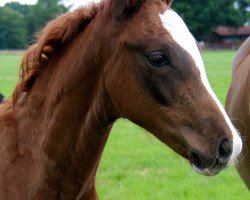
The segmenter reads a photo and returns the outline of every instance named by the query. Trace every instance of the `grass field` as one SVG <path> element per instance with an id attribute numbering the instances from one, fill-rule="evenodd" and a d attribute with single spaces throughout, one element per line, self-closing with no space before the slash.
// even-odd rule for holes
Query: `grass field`
<path id="1" fill-rule="evenodd" d="M 188 162 L 173 152 L 167 147 L 159 142 L 148 133 L 126 120 L 118 120 L 112 131 L 101 162 L 97 178 L 97 189 L 101 200 L 161 200 L 169 199 L 170 200 L 194 200 L 198 199 L 205 200 L 245 200 L 250 199 L 250 194 L 241 181 L 234 168 L 227 169 L 215 177 L 204 177 L 193 171 Z M 203 55 L 205 62 L 209 79 L 212 86 L 219 99 L 224 103 L 231 76 L 231 65 L 235 52 L 231 51 L 220 51 L 214 52 L 206 51 Z M 0 54 L 0 91 L 6 95 L 10 95 L 17 80 L 18 68 L 20 61 L 20 55 L 6 54 Z"/>

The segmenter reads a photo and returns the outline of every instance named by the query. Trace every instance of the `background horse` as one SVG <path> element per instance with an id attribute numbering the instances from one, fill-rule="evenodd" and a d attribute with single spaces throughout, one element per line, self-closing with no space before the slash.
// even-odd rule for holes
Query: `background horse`
<path id="1" fill-rule="evenodd" d="M 215 175 L 227 166 L 233 163 L 241 151 L 242 143 L 240 138 L 221 105 L 212 90 L 207 79 L 203 62 L 195 40 L 178 14 L 170 9 L 171 0 L 108 0 L 87 8 L 82 8 L 59 17 L 48 24 L 41 33 L 36 43 L 27 50 L 21 66 L 21 76 L 12 98 L 8 100 L 0 107 L 0 199 L 98 199 L 95 187 L 95 177 L 102 153 L 113 124 L 118 118 L 126 118 L 146 129 L 185 158 L 189 160 L 195 170 L 207 176 Z"/>
<path id="2" fill-rule="evenodd" d="M 2 103 L 4 99 L 4 97 L 0 92 L 0 103 Z"/>
<path id="3" fill-rule="evenodd" d="M 233 67 L 233 77 L 231 85 L 228 94 L 226 102 L 226 109 L 233 122 L 237 128 L 241 133 L 244 139 L 244 148 L 241 162 L 237 165 L 237 169 L 242 179 L 245 183 L 249 190 L 250 188 L 250 151 L 249 153 L 250 145 L 250 103 L 249 95 L 250 87 L 250 36 L 243 44 L 239 50 L 234 60 Z"/>

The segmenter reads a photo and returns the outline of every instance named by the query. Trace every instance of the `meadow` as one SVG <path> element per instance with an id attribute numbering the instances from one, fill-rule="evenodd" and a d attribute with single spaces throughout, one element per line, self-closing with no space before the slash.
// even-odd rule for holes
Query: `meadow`
<path id="1" fill-rule="evenodd" d="M 97 176 L 97 189 L 101 200 L 163 200 L 167 199 L 174 200 L 194 200 L 198 199 L 205 200 L 245 200 L 250 199 L 250 194 L 243 184 L 234 167 L 227 169 L 214 177 L 205 177 L 196 173 L 191 167 L 189 163 L 157 140 L 149 133 L 125 119 L 117 121 L 113 128 L 108 142 L 104 152 Z M 213 89 L 224 105 L 226 95 L 231 79 L 231 65 L 235 52 L 233 51 L 205 51 L 203 55 L 209 80 Z M 11 95 L 16 82 L 18 78 L 19 63 L 21 62 L 21 54 L 17 53 L 2 53 L 0 56 L 0 92 L 7 96 Z"/>

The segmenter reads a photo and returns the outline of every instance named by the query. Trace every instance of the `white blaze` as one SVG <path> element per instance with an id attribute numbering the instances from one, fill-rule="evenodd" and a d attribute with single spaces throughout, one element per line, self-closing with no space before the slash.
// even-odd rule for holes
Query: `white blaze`
<path id="1" fill-rule="evenodd" d="M 160 18 L 164 27 L 174 40 L 185 50 L 190 54 L 200 72 L 201 78 L 202 81 L 205 87 L 216 103 L 218 107 L 223 115 L 232 133 L 233 137 L 233 151 L 231 157 L 229 161 L 229 164 L 233 164 L 235 159 L 240 153 L 242 149 L 242 141 L 233 125 L 232 124 L 223 107 L 213 91 L 209 83 L 207 78 L 203 61 L 195 40 L 193 36 L 188 29 L 186 25 L 182 19 L 177 13 L 172 10 L 167 10 L 162 14 L 160 14 Z"/>

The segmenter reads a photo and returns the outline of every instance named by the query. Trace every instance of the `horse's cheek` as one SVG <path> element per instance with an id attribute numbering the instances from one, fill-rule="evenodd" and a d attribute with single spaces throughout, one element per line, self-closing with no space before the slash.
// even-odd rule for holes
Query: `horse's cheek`
<path id="1" fill-rule="evenodd" d="M 5 170 L 1 168 L 4 166 L 9 166 L 9 165 L 18 154 L 17 149 L 18 146 L 17 141 L 18 141 L 17 136 L 16 130 L 15 123 L 12 122 L 13 120 L 6 118 L 7 119 L 0 120 L 1 121 L 0 126 L 0 139 L 1 137 L 0 144 L 0 154 L 1 160 L 0 165 L 0 169 L 3 170 Z M 2 118 L 4 117 L 3 115 Z"/>

